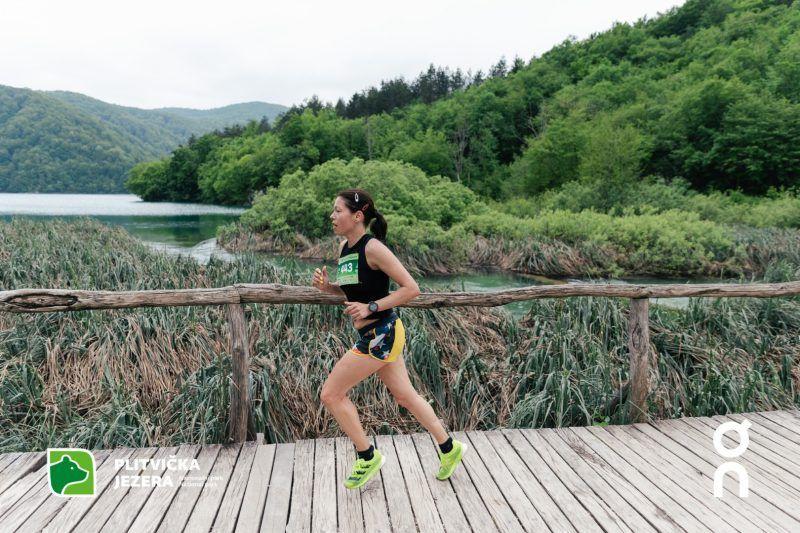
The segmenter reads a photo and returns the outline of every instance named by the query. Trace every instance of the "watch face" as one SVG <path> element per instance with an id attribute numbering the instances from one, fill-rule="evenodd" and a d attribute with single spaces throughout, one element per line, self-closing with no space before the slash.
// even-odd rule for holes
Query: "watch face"
<path id="1" fill-rule="evenodd" d="M 368 309 L 373 312 L 377 311 L 378 307 L 377 303 L 373 302 L 368 305 Z"/>

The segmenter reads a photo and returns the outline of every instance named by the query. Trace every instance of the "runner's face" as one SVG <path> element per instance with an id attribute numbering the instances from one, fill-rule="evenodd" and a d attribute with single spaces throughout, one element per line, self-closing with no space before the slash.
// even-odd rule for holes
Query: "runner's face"
<path id="1" fill-rule="evenodd" d="M 334 203 L 333 210 L 330 216 L 334 233 L 338 235 L 344 235 L 351 231 L 360 221 L 363 221 L 363 214 L 358 214 L 354 213 L 348 209 L 344 201 L 341 197 L 337 197 Z"/>

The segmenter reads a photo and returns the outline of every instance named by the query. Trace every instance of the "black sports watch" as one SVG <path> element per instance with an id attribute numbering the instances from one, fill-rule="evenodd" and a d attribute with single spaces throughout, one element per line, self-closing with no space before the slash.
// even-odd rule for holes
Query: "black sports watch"
<path id="1" fill-rule="evenodd" d="M 370 301 L 369 303 L 368 301 L 368 308 L 371 313 L 376 313 L 379 309 L 379 308 L 378 304 L 374 301 Z"/>

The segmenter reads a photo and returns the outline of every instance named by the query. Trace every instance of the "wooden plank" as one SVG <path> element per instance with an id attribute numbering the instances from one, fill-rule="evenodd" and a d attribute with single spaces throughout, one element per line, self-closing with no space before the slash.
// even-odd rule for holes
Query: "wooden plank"
<path id="1" fill-rule="evenodd" d="M 295 443 L 282 443 L 276 445 L 272 471 L 269 480 L 269 486 L 261 526 L 261 533 L 273 533 L 282 532 L 286 530 L 289 513 L 292 490 L 294 465 Z"/>
<path id="2" fill-rule="evenodd" d="M 183 530 L 207 481 L 219 483 L 219 479 L 214 480 L 210 479 L 214 465 L 218 459 L 222 448 L 219 444 L 203 445 L 196 459 L 201 470 L 193 472 L 185 477 L 182 484 L 158 527 L 158 531 L 164 533 L 170 533 Z"/>
<path id="3" fill-rule="evenodd" d="M 186 525 L 186 531 L 209 531 L 212 527 L 233 472 L 242 446 L 240 442 L 222 446 L 210 475 L 203 488 Z"/>
<path id="4" fill-rule="evenodd" d="M 102 463 L 96 462 L 95 483 L 95 498 L 64 498 L 51 494 L 42 506 L 38 508 L 36 513 L 27 520 L 18 531 L 27 533 L 37 531 L 48 530 L 48 525 L 52 525 L 50 529 L 63 528 L 67 531 L 76 524 L 86 511 L 109 486 L 113 485 L 116 474 L 123 466 L 118 462 L 129 458 L 136 449 L 130 448 L 117 448 L 109 451 L 108 457 Z"/>
<path id="5" fill-rule="evenodd" d="M 768 411 L 760 413 L 765 417 L 769 418 L 779 424 L 796 433 L 800 432 L 800 415 L 798 415 L 796 411 L 788 410 L 779 410 L 775 411 Z"/>
<path id="6" fill-rule="evenodd" d="M 0 455 L 0 474 L 11 464 L 19 458 L 22 454 L 19 452 L 14 452 L 10 453 L 5 453 Z"/>
<path id="7" fill-rule="evenodd" d="M 136 519 L 141 509 L 153 492 L 153 487 L 131 487 L 119 503 L 114 511 L 104 524 L 98 524 L 97 530 L 116 533 L 121 530 L 127 530 Z M 164 467 L 167 459 L 181 452 L 179 447 L 165 447 L 159 449 L 153 457 L 153 461 L 139 474 L 144 477 L 157 476 L 162 477 L 165 473 Z"/>
<path id="8" fill-rule="evenodd" d="M 694 468 L 704 472 L 713 479 L 715 469 L 724 462 L 722 458 L 706 446 L 696 442 L 682 430 L 672 427 L 671 421 L 662 420 L 655 426 L 647 424 L 636 424 L 630 427 L 639 431 L 659 445 L 666 448 Z M 751 508 L 751 512 L 758 513 L 762 518 L 769 517 L 791 531 L 796 520 L 771 501 L 774 493 L 770 487 L 756 484 L 752 485 L 748 498 L 739 500 L 737 485 L 731 476 L 724 476 L 723 483 L 728 490 L 729 497 L 736 505 Z"/>
<path id="9" fill-rule="evenodd" d="M 18 481 L 30 474 L 35 472 L 42 468 L 46 463 L 45 452 L 24 452 L 0 475 L 0 502 L 4 501 L 3 497 L 8 489 L 16 485 Z"/>
<path id="10" fill-rule="evenodd" d="M 258 445 L 248 480 L 238 520 L 235 529 L 240 532 L 258 532 L 260 527 L 269 488 L 270 480 L 276 448 L 275 444 L 262 445 Z"/>
<path id="11" fill-rule="evenodd" d="M 433 473 L 425 474 L 420 463 L 411 435 L 394 435 L 393 440 L 399 463 L 401 467 L 412 507 L 418 524 L 424 524 L 425 530 L 433 532 L 444 532 L 444 528 L 429 485 L 428 476 L 438 483 Z"/>
<path id="12" fill-rule="evenodd" d="M 402 471 L 395 449 L 392 437 L 387 435 L 376 435 L 377 447 L 386 458 L 385 463 L 381 470 L 384 487 L 386 493 L 391 525 L 393 530 L 399 532 L 416 532 L 415 519 L 404 481 Z"/>
<path id="13" fill-rule="evenodd" d="M 429 473 L 427 477 L 429 487 L 434 501 L 439 511 L 443 526 L 445 531 L 459 533 L 471 529 L 450 480 L 442 482 L 435 478 L 434 474 L 438 469 L 440 463 L 437 451 L 437 445 L 429 433 L 414 433 L 411 437 L 420 460 L 423 470 Z"/>
<path id="14" fill-rule="evenodd" d="M 391 530 L 388 506 L 384 487 L 383 472 L 383 468 L 375 479 L 373 483 L 369 483 L 360 488 L 361 506 L 364 522 L 364 530 L 370 532 L 390 532 Z M 347 440 L 349 446 L 348 459 L 344 461 L 342 467 L 344 471 L 341 478 L 343 479 L 348 475 L 353 461 L 354 449 L 348 438 Z M 377 449 L 378 445 L 375 437 L 369 437 L 372 443 Z M 337 451 L 339 447 L 337 443 Z M 343 451 L 346 449 L 342 447 Z"/>
<path id="15" fill-rule="evenodd" d="M 780 466 L 780 458 L 756 442 L 751 437 L 749 447 L 744 454 L 736 458 L 736 462 L 753 470 L 758 470 L 771 477 L 773 484 L 781 484 L 785 492 L 791 494 L 793 499 L 800 498 L 800 479 L 787 470 L 785 464 Z M 705 440 L 713 449 L 713 433 L 719 424 L 700 418 L 683 418 L 673 422 L 691 427 L 696 433 L 698 439 Z M 730 449 L 738 445 L 738 440 L 734 440 L 731 436 L 726 434 L 724 440 Z"/>
<path id="16" fill-rule="evenodd" d="M 294 470 L 288 524 L 286 528 L 287 532 L 307 532 L 311 530 L 313 487 L 314 450 L 315 444 L 314 440 L 300 440 L 295 443 Z"/>
<path id="17" fill-rule="evenodd" d="M 512 475 L 545 522 L 550 530 L 564 532 L 576 531 L 574 527 L 552 498 L 548 492 L 536 478 L 500 431 L 484 431 L 483 434 L 508 467 Z"/>
<path id="18" fill-rule="evenodd" d="M 542 531 L 548 529 L 546 524 L 524 492 L 506 465 L 504 458 L 501 458 L 483 433 L 478 431 L 471 431 L 466 433 L 474 450 L 480 457 L 498 486 L 503 495 L 525 531 Z"/>
<path id="19" fill-rule="evenodd" d="M 165 485 L 151 488 L 151 493 L 131 525 L 129 529 L 136 532 L 151 532 L 156 531 L 160 523 L 170 508 L 172 503 L 182 486 L 184 479 L 192 476 L 200 470 L 191 470 L 191 459 L 197 459 L 202 447 L 198 445 L 183 445 L 175 453 L 176 459 L 181 460 L 186 464 L 176 466 L 185 468 L 165 470 L 163 477 L 172 486 Z M 125 500 L 119 505 L 126 505 Z M 196 465 L 200 466 L 199 459 Z"/>
<path id="20" fill-rule="evenodd" d="M 800 470 L 800 445 L 790 439 L 783 436 L 780 432 L 776 432 L 771 429 L 771 423 L 769 420 L 748 414 L 747 416 L 736 414 L 730 414 L 725 416 L 719 415 L 710 417 L 717 425 L 730 420 L 740 423 L 746 418 L 751 424 L 749 430 L 751 436 L 751 440 L 755 440 L 766 448 L 773 454 L 778 454 L 784 459 L 794 464 L 785 466 L 788 469 L 796 471 Z"/>
<path id="21" fill-rule="evenodd" d="M 504 435 L 539 481 L 553 497 L 556 502 L 578 531 L 589 531 L 628 532 L 632 531 L 625 523 L 606 503 L 602 496 L 606 493 L 618 498 L 616 494 L 601 477 L 597 477 L 589 467 L 580 460 L 571 467 L 548 442 L 531 430 L 502 430 Z M 620 499 L 623 517 L 627 506 L 624 500 Z M 580 476 L 581 472 L 588 472 L 589 476 Z"/>
<path id="22" fill-rule="evenodd" d="M 683 508 L 672 497 L 677 495 L 668 495 L 646 477 L 641 474 L 599 439 L 585 428 L 569 428 L 559 432 L 573 445 L 582 446 L 584 453 L 595 454 L 599 458 L 598 465 L 603 461 L 632 485 L 626 488 L 619 493 L 634 505 L 649 505 L 649 507 L 637 507 L 642 511 L 647 510 L 646 517 L 653 522 L 660 520 L 668 523 L 670 527 L 678 529 L 682 528 L 688 531 L 702 531 L 708 529 L 705 525 Z M 643 502 L 639 497 L 639 493 L 647 499 Z M 597 471 L 604 472 L 605 468 Z"/>
<path id="23" fill-rule="evenodd" d="M 629 442 L 631 439 L 623 434 L 619 438 L 613 435 L 604 428 L 586 427 L 585 430 L 593 435 L 630 465 L 672 499 L 676 505 L 680 505 L 684 510 L 693 516 L 705 526 L 715 532 L 726 531 L 730 533 L 735 533 L 737 530 L 723 519 L 706 504 L 710 501 L 714 502 L 715 498 L 697 497 L 697 494 L 687 490 L 691 485 L 690 480 L 685 480 L 680 484 L 675 482 L 670 476 L 663 473 L 657 468 L 634 451 L 635 443 Z M 646 450 L 637 449 L 647 454 Z M 708 496 L 704 491 L 702 496 Z"/>
<path id="24" fill-rule="evenodd" d="M 213 524 L 212 530 L 216 532 L 233 532 L 237 527 L 237 522 L 252 466 L 257 450 L 257 446 L 254 441 L 244 442 L 238 457 L 231 477 L 223 497 Z M 267 479 L 262 482 L 267 485 Z"/>
<path id="25" fill-rule="evenodd" d="M 729 499 L 713 498 L 713 469 L 707 464 L 701 464 L 699 468 L 693 464 L 683 460 L 680 456 L 649 437 L 642 432 L 629 426 L 607 426 L 607 430 L 613 435 L 622 434 L 628 439 L 628 445 L 636 449 L 641 450 L 640 455 L 661 468 L 663 472 L 671 476 L 677 482 L 682 483 L 697 494 L 704 495 L 708 498 L 706 504 L 711 506 L 733 526 L 740 530 L 747 531 L 757 530 L 774 531 L 787 531 L 776 522 L 766 516 L 762 516 L 758 509 L 750 505 L 743 505 Z M 661 440 L 670 441 L 668 437 L 662 435 Z"/>
<path id="26" fill-rule="evenodd" d="M 472 482 L 499 529 L 504 532 L 515 531 L 525 531 L 520 522 L 514 514 L 503 495 L 487 470 L 479 455 L 472 450 L 467 450 L 462 459 L 462 466 L 468 470 Z M 464 432 L 451 432 L 453 438 L 469 443 L 469 439 Z"/>
<path id="27" fill-rule="evenodd" d="M 38 460 L 34 462 L 27 461 L 21 465 L 21 471 L 22 475 L 15 480 L 11 486 L 0 495 L 0 518 L 4 515 L 22 498 L 31 490 L 36 491 L 43 483 L 47 484 L 47 472 L 48 468 L 46 463 L 33 470 L 28 469 L 40 463 Z"/>
<path id="28" fill-rule="evenodd" d="M 596 519 L 602 519 L 621 528 L 636 531 L 650 531 L 654 528 L 666 531 L 675 529 L 674 523 L 658 515 L 658 510 L 626 477 L 586 447 L 574 434 L 566 433 L 564 429 L 545 429 L 534 432 L 523 430 L 523 434 L 533 443 L 533 439 L 540 439 L 539 445 L 535 445 L 537 450 L 544 450 L 549 446 L 560 456 L 563 462 L 558 464 L 567 476 L 578 475 L 594 494 L 601 509 L 592 512 L 597 512 Z M 577 488 L 581 485 L 574 477 L 571 481 Z M 650 515 L 656 515 L 656 520 L 651 519 Z M 582 499 L 583 504 L 588 503 Z"/>
<path id="29" fill-rule="evenodd" d="M 365 532 L 364 518 L 362 507 L 362 496 L 361 492 L 365 487 L 359 490 L 350 490 L 344 487 L 343 483 L 349 474 L 350 468 L 355 459 L 354 454 L 354 448 L 349 438 L 345 437 L 335 438 L 336 470 L 336 499 L 338 503 L 338 521 L 340 530 L 357 533 Z M 370 487 L 377 487 L 382 495 L 383 491 L 382 481 L 379 476 L 374 477 L 374 482 L 369 484 Z M 383 506 L 383 511 L 387 517 L 383 531 L 389 531 L 388 518 L 386 511 L 385 503 L 382 498 L 380 502 Z"/>
<path id="30" fill-rule="evenodd" d="M 788 428 L 772 418 L 766 416 L 766 413 L 756 413 L 754 419 L 759 421 L 762 426 L 792 442 L 796 448 L 800 444 L 800 427 L 794 430 Z"/>
<path id="31" fill-rule="evenodd" d="M 659 431 L 665 434 L 711 464 L 716 468 L 727 460 L 716 453 L 711 440 L 687 424 L 681 423 L 677 420 L 661 420 L 658 425 Z M 782 485 L 776 484 L 759 470 L 757 472 L 754 467 L 749 473 L 751 478 L 750 493 L 756 492 L 771 504 L 771 513 L 785 513 L 795 520 L 800 519 L 800 512 L 796 512 L 788 502 L 795 501 L 793 496 L 785 491 Z M 738 489 L 730 494 L 738 497 Z"/>
<path id="32" fill-rule="evenodd" d="M 66 498 L 54 495 L 50 487 L 48 478 L 46 474 L 40 482 L 35 485 L 12 506 L 0 519 L 4 530 L 15 531 L 30 519 L 35 520 L 45 513 L 49 516 L 53 514 L 53 507 L 65 503 Z M 96 471 L 106 459 L 110 452 L 106 450 L 93 451 Z"/>
<path id="33" fill-rule="evenodd" d="M 337 515 L 335 461 L 335 442 L 333 438 L 316 439 L 314 459 L 314 480 L 312 504 L 312 521 L 311 530 L 315 532 L 335 533 L 337 529 Z"/>
<path id="34" fill-rule="evenodd" d="M 93 499 L 93 505 L 87 509 L 76 525 L 82 531 L 86 530 L 91 531 L 98 531 L 113 513 L 119 503 L 130 489 L 129 487 L 121 487 L 117 488 L 112 486 L 108 488 L 98 497 Z M 154 456 L 160 448 L 153 447 L 137 450 L 133 457 L 141 461 L 148 460 Z M 138 468 L 139 464 L 133 463 L 131 465 L 137 467 L 136 470 L 125 470 L 124 475 L 131 476 L 140 474 L 144 468 Z M 111 482 L 116 485 L 116 480 Z"/>
<path id="35" fill-rule="evenodd" d="M 771 431 L 761 424 L 760 420 L 752 416 L 746 417 L 751 424 L 748 431 L 753 451 L 778 466 L 792 472 L 800 471 L 800 446 L 776 433 Z M 710 417 L 702 417 L 698 419 L 715 429 L 724 422 L 733 421 L 739 423 L 745 419 L 744 415 L 731 414 L 729 415 L 718 415 Z M 730 442 L 733 447 L 738 444 L 738 437 L 733 439 L 734 432 L 728 432 L 726 442 Z M 749 445 L 746 452 L 752 450 Z"/>

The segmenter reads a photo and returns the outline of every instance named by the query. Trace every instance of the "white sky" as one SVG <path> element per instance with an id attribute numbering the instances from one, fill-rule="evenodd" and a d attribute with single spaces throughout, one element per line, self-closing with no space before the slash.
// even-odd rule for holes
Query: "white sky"
<path id="1" fill-rule="evenodd" d="M 429 64 L 485 71 L 504 54 L 510 63 L 516 54 L 527 61 L 573 34 L 580 39 L 609 28 L 614 21 L 633 22 L 645 15 L 650 18 L 684 2 L 672 0 L 410 0 L 390 2 L 353 0 L 216 1 L 140 0 L 136 2 L 81 0 L 2 0 L 0 7 L 0 85 L 79 92 L 111 103 L 146 108 L 171 106 L 207 108 L 254 100 L 291 105 L 315 94 L 330 102 L 400 74 L 411 80 Z"/>

